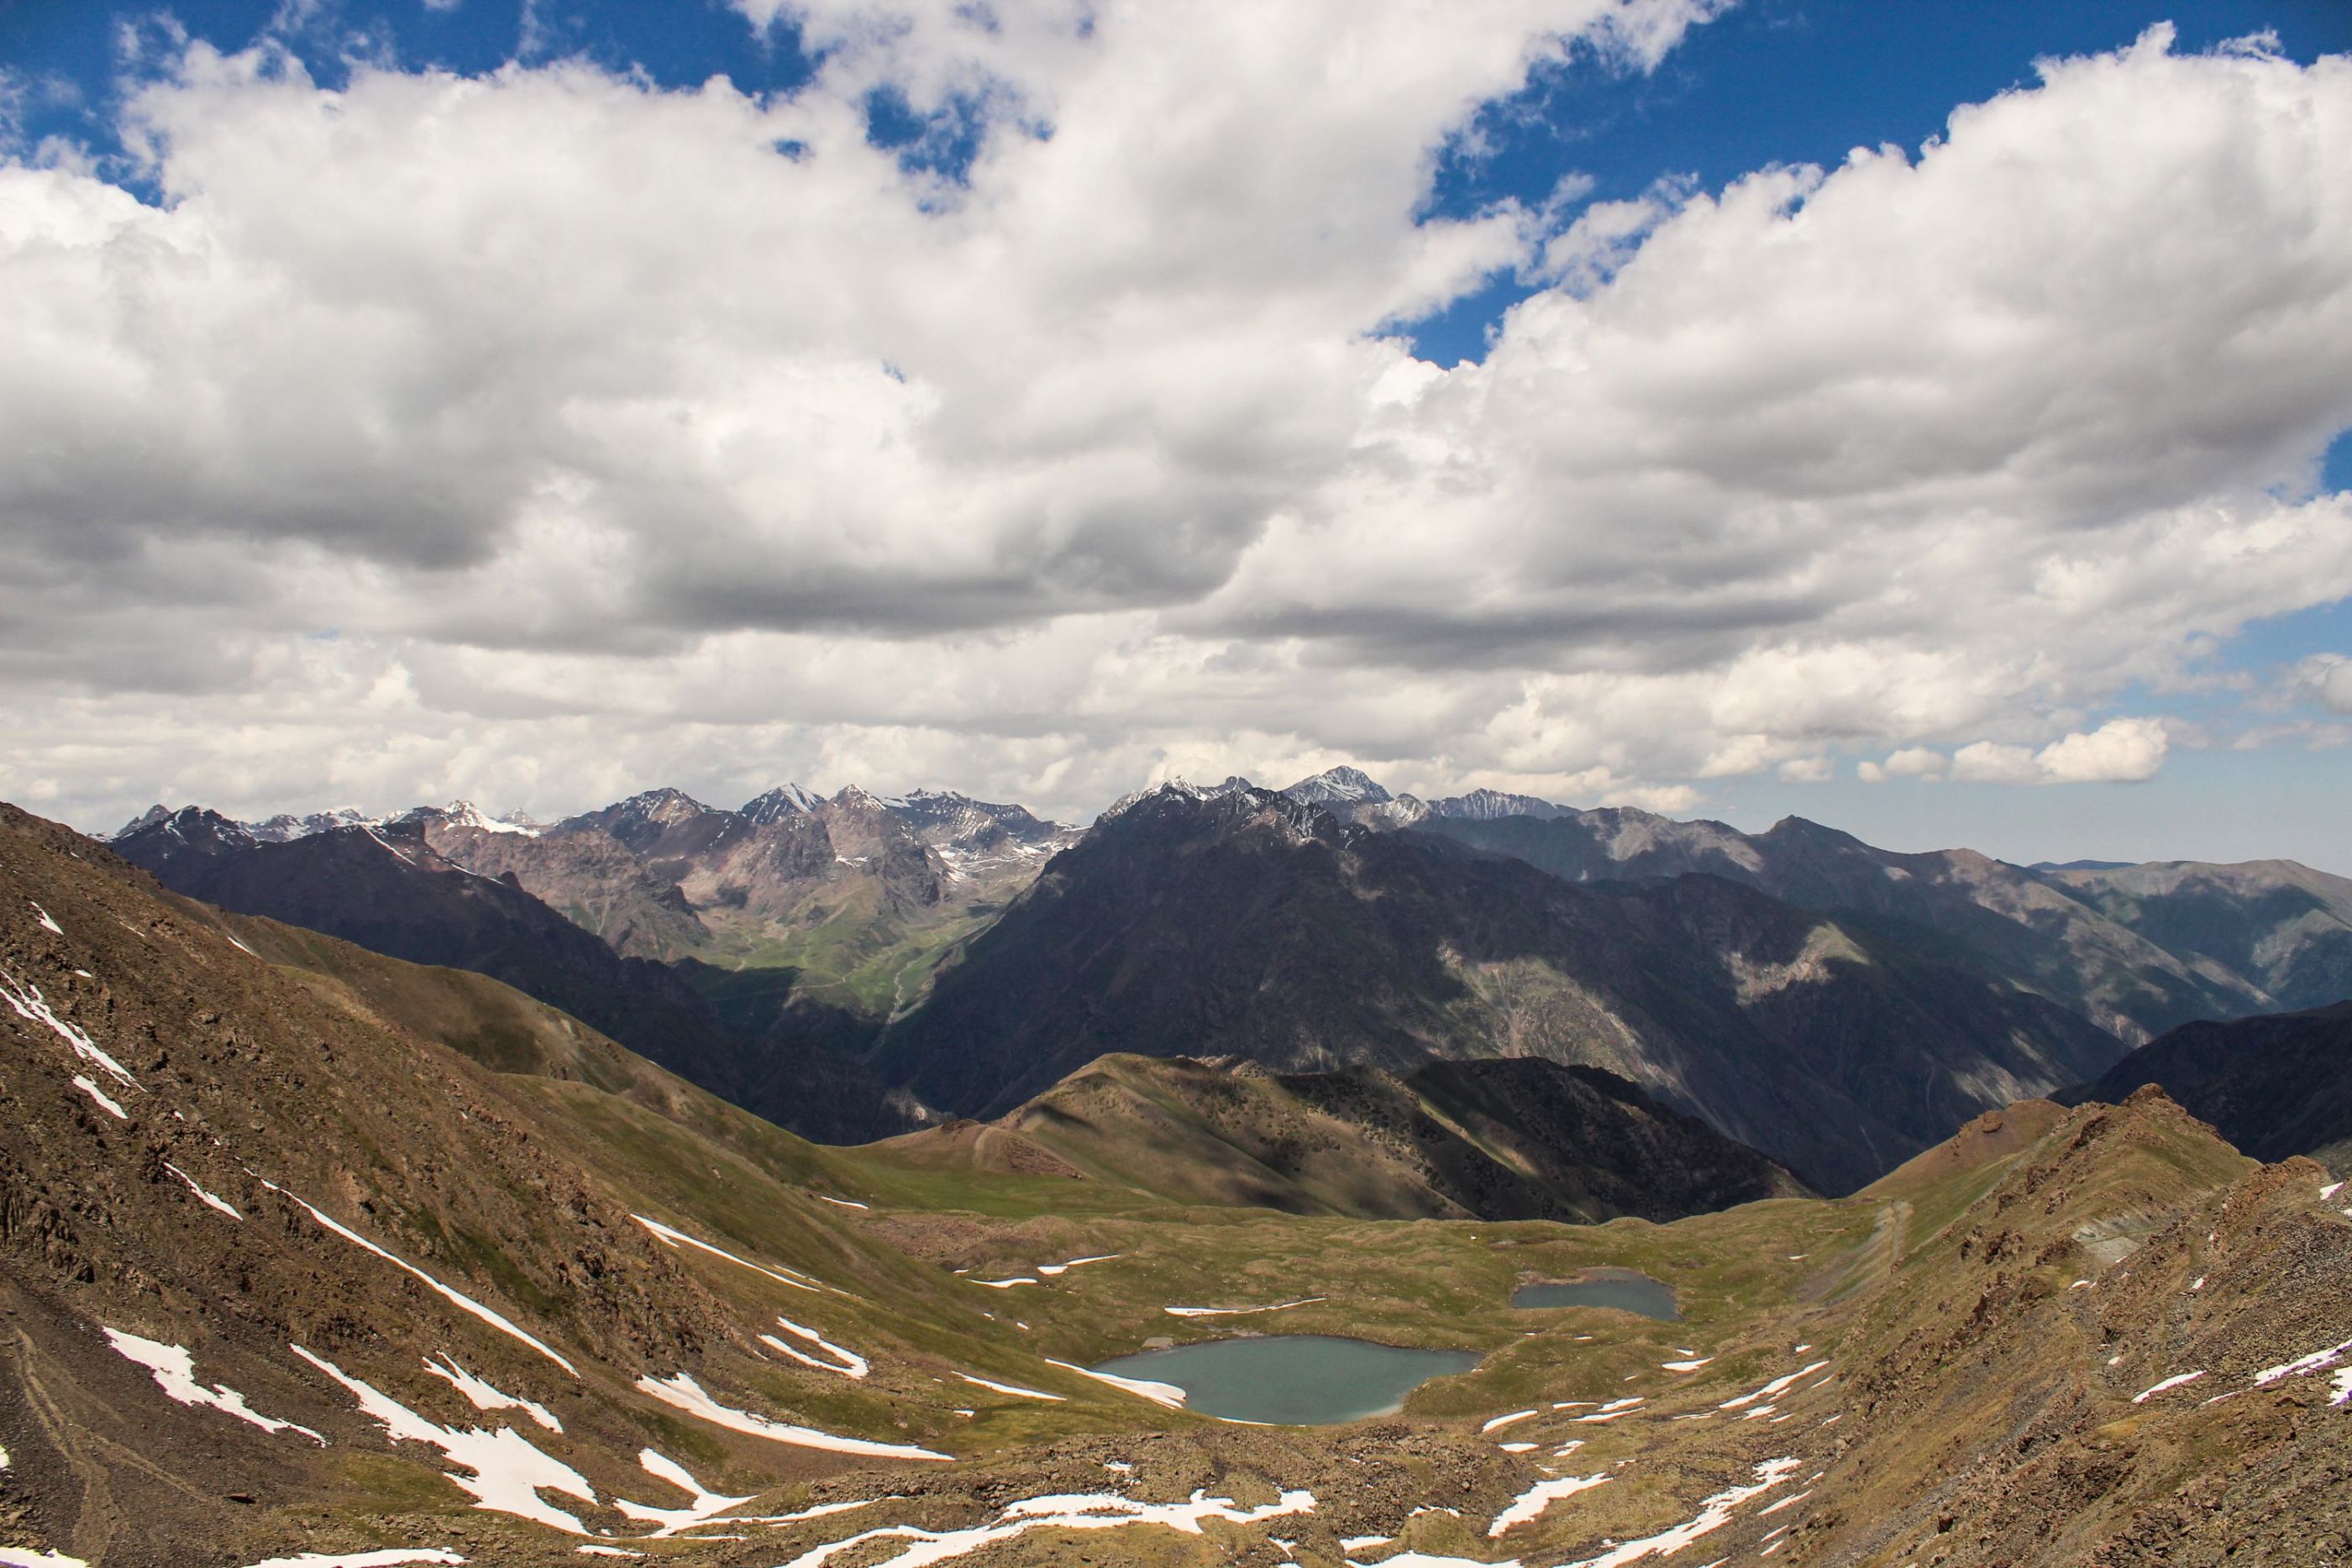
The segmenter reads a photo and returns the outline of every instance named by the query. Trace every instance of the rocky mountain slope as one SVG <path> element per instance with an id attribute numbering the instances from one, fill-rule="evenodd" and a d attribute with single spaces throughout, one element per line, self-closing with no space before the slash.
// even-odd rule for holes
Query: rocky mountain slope
<path id="1" fill-rule="evenodd" d="M 2352 1218 L 2318 1166 L 2253 1166 L 2168 1101 L 2009 1110 L 1848 1200 L 1769 1200 L 1668 1224 L 1369 1220 L 1154 1205 L 1130 1190 L 1048 1176 L 913 1171 L 869 1152 L 813 1148 L 486 987 L 365 955 L 352 977 L 293 963 L 306 937 L 176 903 L 90 841 L 10 810 L 0 815 L 0 1556 L 55 1568 L 429 1563 L 530 1568 L 635 1552 L 661 1563 L 845 1568 L 997 1563 L 1566 1565 L 1776 1557 L 1776 1564 L 2326 1563 L 2352 1549 L 2345 1442 L 2352 1417 Z M 1475 1369 L 1423 1385 L 1398 1414 L 1324 1428 L 1234 1426 L 1080 1369 L 1151 1337 L 1227 1335 L 1234 1312 L 1278 1309 L 1283 1329 L 1483 1351 Z M 1511 1310 L 1515 1283 L 1606 1267 L 1646 1271 L 1676 1293 L 1677 1322 L 1592 1309 Z M 537 1043 L 500 1072 L 377 1010 L 376 994 L 490 1050 L 509 1026 Z"/>
<path id="2" fill-rule="evenodd" d="M 1542 1218 L 1595 1222 L 1629 1214 L 1657 1221 L 1806 1191 L 1801 1183 L 1765 1157 L 1664 1106 L 1613 1073 L 1534 1059 L 1433 1062 L 1402 1077 L 1370 1069 L 1278 1075 L 1245 1063 L 1239 1071 L 1196 1061 L 1115 1055 L 1096 1061 L 992 1125 L 954 1122 L 877 1145 L 918 1166 L 1081 1175 L 1182 1202 L 1247 1205 L 1364 1218 Z"/>
<path id="3" fill-rule="evenodd" d="M 877 1072 L 936 1106 L 970 1115 L 999 1116 L 1101 1054 L 1234 1056 L 1294 1073 L 1360 1066 L 1406 1073 L 1433 1060 L 1528 1055 L 1609 1069 L 1833 1192 L 1860 1186 L 1982 1109 L 2092 1076 L 2121 1053 L 2115 1040 L 2053 1003 L 1717 877 L 1580 884 L 1424 835 L 1372 832 L 1283 795 L 1246 789 L 1211 796 L 1169 786 L 1104 819 L 941 972 L 925 1006 L 894 1024 L 871 1060 Z"/>
<path id="4" fill-rule="evenodd" d="M 378 954 L 487 974 L 581 1020 L 735 1103 L 820 1136 L 859 1139 L 905 1125 L 885 1106 L 883 1092 L 855 1065 L 798 1030 L 731 1029 L 704 996 L 672 968 L 644 958 L 625 957 L 525 891 L 514 878 L 481 875 L 447 860 L 434 848 L 435 824 L 429 817 L 381 827 L 339 827 L 280 841 L 261 841 L 213 812 L 189 808 L 114 839 L 112 850 L 184 895 L 342 938 Z M 541 842 L 520 834 L 491 834 L 494 842 Z"/>
<path id="5" fill-rule="evenodd" d="M 1431 802 L 1394 795 L 1352 768 L 1295 783 L 1286 792 L 1370 827 L 1422 831 L 1516 857 L 1572 882 L 1611 881 L 1703 873 L 1726 878 L 1900 940 L 1934 944 L 1948 960 L 2048 997 L 2135 1046 L 2190 1019 L 2314 1006 L 2352 996 L 2352 882 L 2282 860 L 2225 866 L 2189 862 L 2019 867 L 1964 849 L 1910 854 L 1884 851 L 1837 831 L 1793 816 L 1756 835 L 1711 821 L 1678 821 L 1625 807 L 1580 810 L 1490 791 Z"/>
<path id="6" fill-rule="evenodd" d="M 2095 1081 L 2057 1095 L 2067 1103 L 2120 1100 L 2143 1084 L 2155 1084 L 2251 1155 L 2269 1161 L 2307 1155 L 2344 1175 L 2352 1175 L 2352 1001 L 2302 1012 L 2187 1024 L 2133 1052 Z"/>

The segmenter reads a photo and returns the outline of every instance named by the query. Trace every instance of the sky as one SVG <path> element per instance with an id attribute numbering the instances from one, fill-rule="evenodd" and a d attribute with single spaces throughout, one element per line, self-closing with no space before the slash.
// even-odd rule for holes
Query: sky
<path id="1" fill-rule="evenodd" d="M 466 799 L 553 817 L 663 783 L 730 805 L 772 785 L 954 788 L 1080 821 L 1144 782 L 1241 774 L 1276 784 L 1343 762 L 1425 797 L 1484 786 L 1764 826 L 1792 811 L 1902 850 L 1965 843 L 2013 860 L 2292 857 L 2352 874 L 2352 9 L 2334 1 L 1456 0 L 1449 5 L 1066 0 L 294 1 L 140 6 L 0 5 L 0 797 L 96 831 L 161 800 L 240 814 Z"/>

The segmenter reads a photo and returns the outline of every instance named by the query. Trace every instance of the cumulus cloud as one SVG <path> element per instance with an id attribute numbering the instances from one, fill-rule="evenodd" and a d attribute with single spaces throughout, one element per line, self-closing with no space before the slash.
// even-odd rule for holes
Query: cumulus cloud
<path id="1" fill-rule="evenodd" d="M 557 810 L 662 778 L 748 794 L 770 780 L 956 783 L 1080 815 L 1150 774 L 1358 759 L 1419 790 L 1492 783 L 1576 799 L 1696 803 L 1695 779 L 1821 776 L 1868 750 L 1859 776 L 1933 775 L 2077 782 L 2149 777 L 2167 747 L 2157 720 L 2087 720 L 2248 622 L 2352 594 L 2352 500 L 2310 492 L 2315 459 L 2352 410 L 2352 61 L 2176 54 L 2165 31 L 1955 115 L 1937 142 L 1606 207 L 1419 221 L 1436 149 L 1539 63 L 1580 48 L 1641 69 L 1719 7 L 1698 0 L 1492 0 L 1475 24 L 1374 6 L 1111 7 L 829 2 L 788 7 L 827 64 L 792 97 L 666 90 L 569 61 L 472 78 L 367 67 L 330 92 L 277 45 L 234 57 L 187 45 L 123 111 L 164 202 L 147 205 L 65 160 L 0 164 L 0 406 L 16 459 L 0 468 L 0 663 L 14 743 L 0 790 L 41 789 L 88 822 L 163 794 L 262 809 L 334 798 L 387 806 L 461 790 Z M 1381 334 L 1507 270 L 1553 281 L 1507 316 L 1484 364 L 1436 368 Z M 865 103 L 880 89 L 977 134 L 970 167 L 944 171 L 867 141 Z"/>
<path id="2" fill-rule="evenodd" d="M 1981 740 L 1958 748 L 1949 760 L 1949 776 L 1958 781 L 2014 784 L 2141 782 L 2157 776 L 2169 747 L 2170 738 L 2164 720 L 2143 717 L 2116 718 L 2089 732 L 2072 732 L 2037 750 L 2012 744 Z M 1941 773 L 1945 759 L 1932 752 L 1911 750 L 1889 758 L 1883 771 L 1889 777 L 1902 772 L 1934 778 Z"/>

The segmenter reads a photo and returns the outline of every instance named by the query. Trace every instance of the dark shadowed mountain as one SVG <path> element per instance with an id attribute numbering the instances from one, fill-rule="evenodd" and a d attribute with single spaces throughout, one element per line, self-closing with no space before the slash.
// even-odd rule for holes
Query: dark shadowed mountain
<path id="1" fill-rule="evenodd" d="M 1045 1172 L 1059 1169 L 1185 1203 L 1236 1204 L 1368 1218 L 1542 1218 L 1592 1223 L 1628 1214 L 1660 1221 L 1771 1197 L 1802 1196 L 1803 1185 L 1765 1156 L 1656 1102 L 1628 1082 L 1600 1070 L 1531 1058 L 1431 1062 L 1402 1077 L 1364 1067 L 1307 1075 L 1120 1054 L 1097 1060 L 993 1124 L 954 1122 L 877 1145 L 877 1151 L 921 1167 Z"/>
<path id="2" fill-rule="evenodd" d="M 2063 1103 L 2120 1101 L 2144 1084 L 2153 1083 L 2251 1156 L 2271 1163 L 2305 1154 L 2344 1175 L 2352 1173 L 2352 1000 L 2306 1011 L 2188 1024 L 2132 1052 L 2096 1080 L 2053 1096 Z"/>
<path id="3" fill-rule="evenodd" d="M 427 821 L 328 830 L 281 841 L 259 841 L 217 813 L 190 807 L 115 839 L 114 851 L 180 894 L 235 911 L 317 930 L 393 957 L 487 974 L 572 1016 L 731 1102 L 815 1135 L 850 1142 L 895 1128 L 880 1092 L 853 1062 L 785 1033 L 747 1034 L 729 1030 L 699 991 L 662 963 L 625 956 L 524 890 L 511 875 L 498 879 L 466 870 L 436 851 Z"/>
<path id="4" fill-rule="evenodd" d="M 1718 877 L 1580 884 L 1430 835 L 1372 832 L 1281 794 L 1248 789 L 1215 796 L 1168 786 L 1105 818 L 940 974 L 928 1003 L 890 1028 L 872 1060 L 877 1071 L 937 1107 L 998 1116 L 1102 1054 L 1234 1056 L 1294 1073 L 1359 1066 L 1407 1073 L 1434 1060 L 1528 1055 L 1606 1068 L 1772 1156 L 1826 1191 L 1855 1187 L 1990 1106 L 2040 1093 L 2106 1067 L 2121 1051 L 2116 1040 L 2063 1009 L 1867 929 L 1856 930 Z"/>

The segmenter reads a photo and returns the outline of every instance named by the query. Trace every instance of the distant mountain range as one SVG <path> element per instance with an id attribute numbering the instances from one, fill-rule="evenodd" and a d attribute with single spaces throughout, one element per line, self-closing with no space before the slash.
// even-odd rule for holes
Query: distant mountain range
<path id="1" fill-rule="evenodd" d="M 1983 1109 L 2096 1075 L 2123 1052 L 2118 1040 L 2049 998 L 1941 961 L 1932 949 L 1832 920 L 1719 877 L 1580 883 L 1427 833 L 1375 832 L 1286 794 L 1244 788 L 1202 793 L 1171 785 L 1105 818 L 938 976 L 927 1003 L 892 1025 L 869 1060 L 877 1074 L 947 1111 L 998 1116 L 1103 1053 L 1240 1057 L 1287 1073 L 1366 1066 L 1405 1074 L 1432 1061 L 1529 1055 L 1607 1068 L 1834 1192 L 1860 1186 Z"/>
<path id="2" fill-rule="evenodd" d="M 1234 1058 L 1304 1074 L 1359 1068 L 1407 1076 L 1430 1061 L 1528 1056 L 1608 1069 L 1833 1191 L 1868 1181 L 1984 1107 L 2095 1079 L 2124 1051 L 2189 1022 L 2322 1005 L 2352 994 L 2352 883 L 2289 862 L 2013 865 L 1963 850 L 1900 855 L 1794 817 L 1760 834 L 1617 807 L 1585 810 L 1487 789 L 1431 801 L 1392 793 L 1358 768 L 1334 768 L 1275 792 L 1236 776 L 1210 788 L 1176 783 L 1128 797 L 1083 834 L 1011 806 L 933 790 L 896 797 L 778 787 L 730 811 L 660 789 L 552 824 L 493 819 L 461 802 L 369 823 L 346 811 L 251 823 L 158 809 L 125 828 L 115 847 L 183 892 L 309 925 L 393 954 L 496 973 L 722 1093 L 819 1137 L 869 1137 L 925 1115 L 1001 1116 L 1105 1052 Z M 473 873 L 506 894 L 392 889 L 392 850 L 417 873 Z"/>

